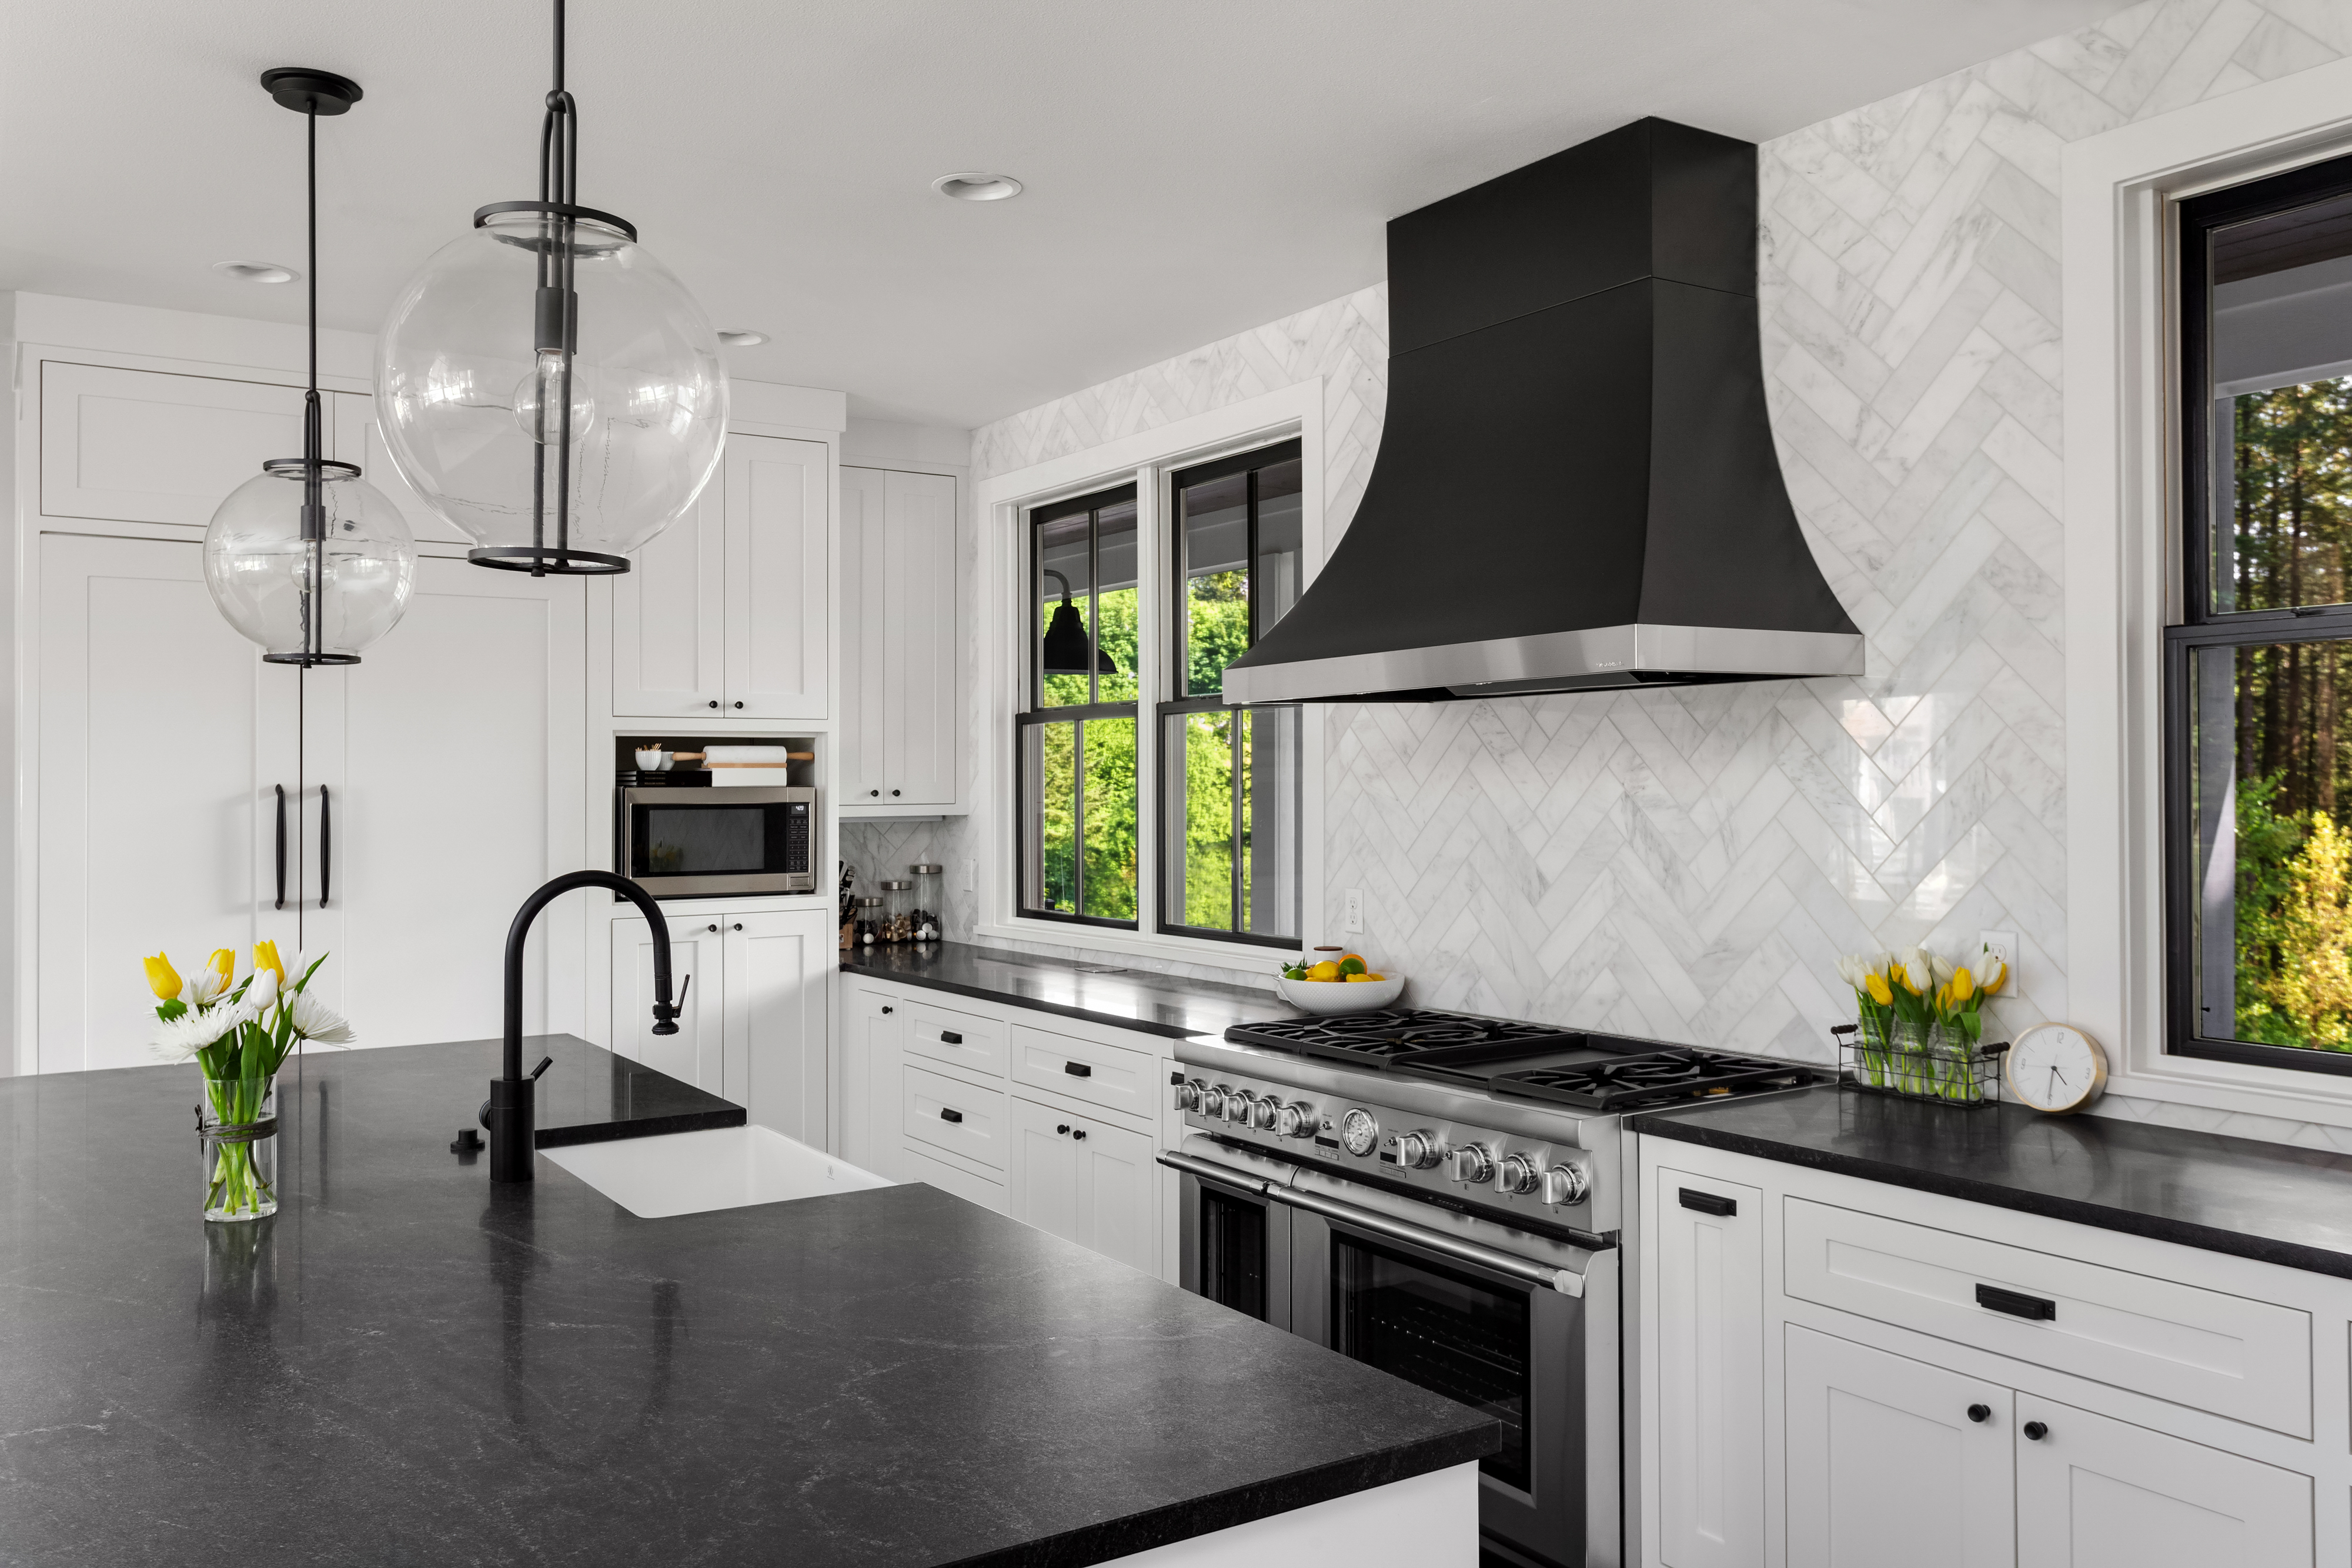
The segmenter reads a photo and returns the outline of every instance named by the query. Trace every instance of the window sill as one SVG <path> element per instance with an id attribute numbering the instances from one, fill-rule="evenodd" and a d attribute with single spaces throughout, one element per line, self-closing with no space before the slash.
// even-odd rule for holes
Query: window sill
<path id="1" fill-rule="evenodd" d="M 1090 925 L 1017 918 L 1007 921 L 980 922 L 973 927 L 978 936 L 1011 941 L 1029 942 L 1121 956 L 1142 957 L 1271 976 L 1277 966 L 1298 961 L 1305 950 L 1157 935 Z"/>

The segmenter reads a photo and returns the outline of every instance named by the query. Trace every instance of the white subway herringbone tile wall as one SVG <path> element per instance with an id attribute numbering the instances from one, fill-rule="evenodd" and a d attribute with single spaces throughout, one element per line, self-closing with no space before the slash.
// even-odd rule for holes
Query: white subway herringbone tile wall
<path id="1" fill-rule="evenodd" d="M 1328 886 L 1367 892 L 1367 949 L 1413 977 L 1417 1000 L 1717 1044 L 1826 1057 L 1829 1025 L 1852 1013 L 1831 968 L 1837 952 L 1923 942 L 1958 955 L 1986 927 L 2021 935 L 2024 993 L 2003 1007 L 2012 1022 L 2066 1013 L 2057 181 L 2065 142 L 2352 53 L 2352 0 L 2151 0 L 2109 19 L 1767 143 L 1759 159 L 1764 350 L 1775 427 L 1790 490 L 1825 572 L 1869 637 L 1865 678 L 1433 706 L 1336 705 L 1327 710 Z M 1375 287 L 1028 411 L 975 433 L 977 472 L 996 475 L 1318 374 L 1328 381 L 1332 535 L 1351 517 L 1379 438 L 1385 363 L 1385 290 Z"/>

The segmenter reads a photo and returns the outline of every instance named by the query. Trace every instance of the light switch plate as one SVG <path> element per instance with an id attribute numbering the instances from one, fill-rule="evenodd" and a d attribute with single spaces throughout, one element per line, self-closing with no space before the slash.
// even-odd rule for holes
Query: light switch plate
<path id="1" fill-rule="evenodd" d="M 1364 931 L 1363 895 L 1361 889 L 1351 889 L 1345 891 L 1345 910 L 1343 921 L 1343 932 L 1352 935 L 1360 934 Z"/>
<path id="2" fill-rule="evenodd" d="M 1978 957 L 1988 956 L 1997 958 L 2008 966 L 2009 977 L 2004 988 L 2004 994 L 2013 994 L 2018 988 L 2019 970 L 2018 953 L 2018 939 L 2014 932 L 1986 930 L 1979 933 L 1980 953 Z M 1973 963 L 1969 966 L 1973 970 L 1976 967 Z"/>

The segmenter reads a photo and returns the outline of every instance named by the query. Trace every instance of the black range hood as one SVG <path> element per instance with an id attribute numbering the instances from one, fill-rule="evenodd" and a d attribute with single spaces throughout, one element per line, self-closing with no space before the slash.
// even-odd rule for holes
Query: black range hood
<path id="1" fill-rule="evenodd" d="M 1418 700 L 1863 673 L 1863 637 L 1827 584 L 1802 536 L 1774 453 L 1763 387 L 1756 299 L 1757 195 L 1754 144 L 1649 118 L 1390 222 L 1391 359 L 1386 426 L 1358 516 L 1297 605 L 1224 674 L 1228 704 L 1345 699 Z"/>

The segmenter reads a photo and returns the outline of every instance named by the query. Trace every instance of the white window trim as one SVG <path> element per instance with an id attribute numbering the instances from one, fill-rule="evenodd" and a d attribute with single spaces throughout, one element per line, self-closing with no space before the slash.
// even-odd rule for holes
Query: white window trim
<path id="1" fill-rule="evenodd" d="M 1024 513 L 1036 505 L 1132 482 L 1138 494 L 1139 635 L 1147 650 L 1162 650 L 1166 632 L 1168 475 L 1192 463 L 1297 436 L 1302 443 L 1302 579 L 1310 585 L 1326 555 L 1324 382 L 1320 377 L 978 483 L 974 491 L 979 527 L 979 682 L 986 729 L 973 811 L 979 830 L 977 932 L 980 936 L 1245 970 L 1267 969 L 1311 943 L 1322 926 L 1324 728 L 1322 708 L 1311 706 L 1302 712 L 1300 790 L 1300 949 L 1156 933 L 1159 814 L 1151 790 L 1160 768 L 1155 690 L 1145 689 L 1139 703 L 1139 931 L 1024 917 L 1017 913 L 1017 844 L 1011 816 L 1016 798 L 1012 727 L 1022 700 Z"/>
<path id="2" fill-rule="evenodd" d="M 2072 1019 L 2098 1038 L 2110 1058 L 2110 1088 L 2122 1094 L 2337 1125 L 2352 1125 L 2352 1077 L 2171 1055 L 2165 1052 L 2161 632 L 2178 601 L 2177 541 L 2179 537 L 2170 289 L 2175 200 L 2352 150 L 2352 59 L 2341 60 L 2074 142 L 2063 152 L 2063 248 L 2068 888 L 2066 977 Z"/>

